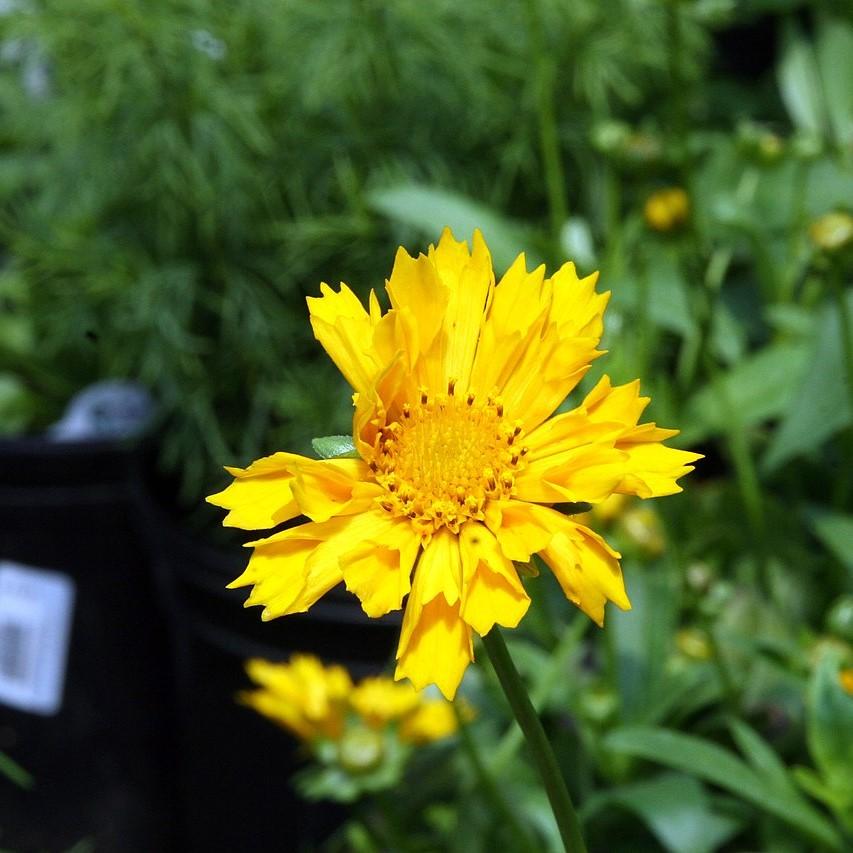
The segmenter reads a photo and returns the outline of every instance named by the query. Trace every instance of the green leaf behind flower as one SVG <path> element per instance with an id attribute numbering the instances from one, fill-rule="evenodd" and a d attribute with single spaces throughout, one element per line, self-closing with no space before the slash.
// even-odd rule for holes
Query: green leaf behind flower
<path id="1" fill-rule="evenodd" d="M 321 459 L 342 458 L 358 458 L 359 455 L 354 445 L 352 437 L 348 435 L 332 435 L 328 436 L 318 437 L 312 439 L 311 443 L 314 450 Z"/>

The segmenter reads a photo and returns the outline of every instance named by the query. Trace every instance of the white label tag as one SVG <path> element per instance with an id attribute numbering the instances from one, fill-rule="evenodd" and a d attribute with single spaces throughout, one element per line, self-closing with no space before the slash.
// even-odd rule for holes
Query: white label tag
<path id="1" fill-rule="evenodd" d="M 6 561 L 0 561 L 0 703 L 22 710 L 47 715 L 55 714 L 60 710 L 65 673 L 74 597 L 74 584 L 70 577 L 61 573 L 28 567 Z"/>

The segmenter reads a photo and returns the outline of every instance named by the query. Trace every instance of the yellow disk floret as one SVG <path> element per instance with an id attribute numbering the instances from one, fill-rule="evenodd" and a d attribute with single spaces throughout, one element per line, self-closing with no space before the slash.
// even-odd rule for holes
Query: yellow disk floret
<path id="1" fill-rule="evenodd" d="M 523 432 L 520 422 L 507 422 L 500 398 L 487 397 L 482 403 L 472 392 L 460 398 L 454 394 L 454 383 L 449 383 L 447 394 L 433 395 L 426 389 L 421 389 L 414 403 L 402 403 L 400 418 L 382 428 L 377 435 L 374 455 L 368 464 L 386 493 L 377 499 L 379 506 L 393 516 L 409 518 L 427 542 L 436 530 L 444 526 L 456 534 L 464 522 L 473 519 L 483 521 L 486 500 L 512 497 L 515 477 L 528 450 L 521 443 Z"/>

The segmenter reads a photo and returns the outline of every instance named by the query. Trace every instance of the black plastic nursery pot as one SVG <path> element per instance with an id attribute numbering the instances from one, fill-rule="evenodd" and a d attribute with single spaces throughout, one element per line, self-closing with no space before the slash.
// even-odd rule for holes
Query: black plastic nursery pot
<path id="1" fill-rule="evenodd" d="M 177 848 L 172 658 L 164 608 L 164 594 L 151 571 L 150 549 L 138 510 L 139 469 L 143 458 L 137 445 L 108 441 L 54 443 L 38 438 L 0 441 L 0 748 L 33 777 L 33 787 L 22 790 L 0 775 L 0 848 L 18 851 L 62 851 L 83 840 L 99 851 L 166 851 Z"/>
<path id="2" fill-rule="evenodd" d="M 168 515 L 154 508 L 150 520 L 163 570 L 172 579 L 173 588 L 180 717 L 180 785 L 187 851 L 312 851 L 341 824 L 346 812 L 330 803 L 306 803 L 295 792 L 290 779 L 306 760 L 297 742 L 290 734 L 236 701 L 237 692 L 252 687 L 243 667 L 251 656 L 284 661 L 295 652 L 312 653 L 326 662 L 342 663 L 354 678 L 381 671 L 390 661 L 399 631 L 399 619 L 368 620 L 355 597 L 340 588 L 330 592 L 307 612 L 262 623 L 259 608 L 243 608 L 248 589 L 228 590 L 225 586 L 242 572 L 250 554 L 237 543 L 227 550 L 205 544 L 174 524 Z M 244 539 L 258 538 L 247 532 Z"/>

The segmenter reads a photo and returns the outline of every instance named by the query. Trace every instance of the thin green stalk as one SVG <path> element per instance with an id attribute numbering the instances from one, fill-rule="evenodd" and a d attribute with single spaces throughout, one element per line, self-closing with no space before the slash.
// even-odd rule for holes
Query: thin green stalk
<path id="1" fill-rule="evenodd" d="M 499 629 L 496 625 L 482 640 L 499 681 L 520 727 L 523 732 L 543 782 L 565 849 L 569 853 L 585 853 L 586 848 L 580 829 L 579 820 L 566 787 L 565 782 L 547 737 L 509 653 Z"/>
<path id="2" fill-rule="evenodd" d="M 831 284 L 838 310 L 842 344 L 842 349 L 844 354 L 845 376 L 849 405 L 853 413 L 853 331 L 851 327 L 849 312 L 838 264 L 833 264 L 830 274 Z"/>
<path id="3" fill-rule="evenodd" d="M 670 123 L 670 140 L 678 159 L 685 185 L 692 190 L 688 176 L 686 83 L 683 72 L 683 41 L 680 15 L 679 0 L 669 0 L 667 7 L 667 25 L 669 44 L 668 50 L 672 116 Z"/>
<path id="4" fill-rule="evenodd" d="M 853 332 L 842 279 L 842 273 L 839 262 L 834 262 L 830 268 L 829 275 L 831 288 L 836 302 L 838 312 L 844 361 L 845 381 L 847 391 L 848 407 L 853 417 Z M 847 456 L 847 464 L 843 466 L 844 473 L 837 479 L 835 492 L 833 496 L 836 506 L 843 508 L 847 505 L 851 482 L 851 469 L 853 469 L 853 427 L 848 427 L 842 439 L 842 446 Z"/>
<path id="5" fill-rule="evenodd" d="M 546 47 L 542 25 L 536 0 L 527 0 L 527 7 L 531 55 L 539 129 L 540 145 L 548 203 L 550 224 L 553 238 L 558 240 L 560 231 L 568 216 L 568 209 L 565 192 L 565 180 L 561 157 L 555 105 L 554 84 L 556 77 L 556 67 Z"/>
<path id="6" fill-rule="evenodd" d="M 706 629 L 713 662 L 718 674 L 726 703 L 733 714 L 737 716 L 740 714 L 740 695 L 723 654 L 718 640 L 713 622 L 709 619 L 706 625 Z"/>
<path id="7" fill-rule="evenodd" d="M 478 781 L 480 788 L 490 803 L 495 812 L 502 819 L 514 838 L 514 849 L 528 853 L 536 853 L 537 849 L 518 820 L 514 811 L 510 808 L 482 759 L 467 722 L 460 710 L 458 704 L 454 703 L 453 708 L 458 724 L 458 729 L 462 745 L 467 755 Z"/>
<path id="8" fill-rule="evenodd" d="M 725 426 L 725 435 L 738 489 L 750 531 L 759 578 L 767 593 L 773 596 L 773 587 L 767 551 L 766 518 L 763 494 L 757 468 L 749 443 L 749 436 L 741 421 L 739 414 L 730 397 L 713 357 L 707 353 L 706 365 Z"/>
<path id="9" fill-rule="evenodd" d="M 563 635 L 555 645 L 546 665 L 538 675 L 529 695 L 535 710 L 539 709 L 547 701 L 558 681 L 563 680 L 572 654 L 576 650 L 581 638 L 591 623 L 587 618 L 573 620 L 564 630 Z M 517 727 L 513 726 L 505 734 L 491 754 L 489 764 L 492 773 L 500 774 L 523 741 L 523 732 Z"/>

